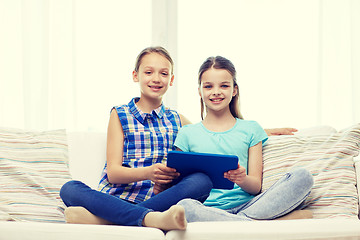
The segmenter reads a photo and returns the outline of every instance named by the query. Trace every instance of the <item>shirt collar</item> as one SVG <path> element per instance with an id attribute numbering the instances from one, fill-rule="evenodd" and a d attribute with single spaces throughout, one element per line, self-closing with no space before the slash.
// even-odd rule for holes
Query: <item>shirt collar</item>
<path id="1" fill-rule="evenodd" d="M 128 105 L 130 109 L 130 111 L 134 116 L 137 119 L 142 123 L 146 120 L 146 116 L 150 115 L 154 117 L 162 118 L 164 116 L 165 112 L 165 106 L 162 104 L 156 109 L 153 110 L 152 113 L 145 113 L 139 109 L 137 105 L 136 106 L 136 102 L 138 102 L 140 98 L 138 97 L 136 97 L 131 100 Z"/>

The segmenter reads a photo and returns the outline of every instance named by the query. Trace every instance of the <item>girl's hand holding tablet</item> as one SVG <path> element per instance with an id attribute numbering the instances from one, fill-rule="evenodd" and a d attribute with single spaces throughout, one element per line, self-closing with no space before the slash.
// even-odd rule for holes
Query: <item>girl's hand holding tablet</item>
<path id="1" fill-rule="evenodd" d="M 180 175 L 177 171 L 176 173 L 176 169 L 168 167 L 166 165 L 159 163 L 157 163 L 149 167 L 147 179 L 151 180 L 152 181 L 156 184 L 162 184 L 160 185 L 171 183 L 173 179 L 177 178 Z"/>
<path id="2" fill-rule="evenodd" d="M 246 169 L 243 167 L 239 165 L 238 164 L 238 168 L 234 170 L 230 170 L 224 173 L 224 177 L 233 182 L 237 184 L 238 185 L 242 183 L 245 179 L 247 175 L 246 173 Z"/>

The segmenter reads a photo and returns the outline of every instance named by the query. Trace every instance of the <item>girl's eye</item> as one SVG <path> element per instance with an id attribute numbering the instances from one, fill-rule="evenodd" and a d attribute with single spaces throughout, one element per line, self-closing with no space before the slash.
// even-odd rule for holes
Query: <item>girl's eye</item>
<path id="1" fill-rule="evenodd" d="M 209 89 L 213 86 L 210 85 L 206 85 L 203 87 Z"/>
<path id="2" fill-rule="evenodd" d="M 168 73 L 167 72 L 163 72 L 162 75 L 164 76 L 168 76 Z"/>
<path id="3" fill-rule="evenodd" d="M 223 85 L 220 87 L 225 88 L 231 87 L 228 85 Z"/>

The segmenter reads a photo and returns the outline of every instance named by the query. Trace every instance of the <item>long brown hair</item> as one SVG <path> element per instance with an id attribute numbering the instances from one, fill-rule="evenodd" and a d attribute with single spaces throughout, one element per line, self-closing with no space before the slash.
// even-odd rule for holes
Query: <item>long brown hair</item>
<path id="1" fill-rule="evenodd" d="M 136 59 L 134 71 L 138 72 L 142 59 L 142 58 L 148 54 L 153 53 L 157 53 L 165 57 L 171 64 L 171 74 L 173 74 L 173 69 L 174 63 L 168 51 L 164 48 L 160 46 L 156 46 L 154 47 L 148 47 L 141 51 L 137 57 Z"/>
<path id="2" fill-rule="evenodd" d="M 204 72 L 212 68 L 217 69 L 222 69 L 226 70 L 231 74 L 233 81 L 234 87 L 237 86 L 238 88 L 237 95 L 233 96 L 229 106 L 231 114 L 236 118 L 243 119 L 243 117 L 240 111 L 239 93 L 239 89 L 236 78 L 236 70 L 232 62 L 229 60 L 221 56 L 218 56 L 214 57 L 210 57 L 206 59 L 200 67 L 198 75 L 198 83 L 200 88 L 201 83 L 201 79 Z M 204 115 L 205 109 L 204 103 L 201 97 L 200 96 L 201 110 L 201 119 L 204 119 Z"/>

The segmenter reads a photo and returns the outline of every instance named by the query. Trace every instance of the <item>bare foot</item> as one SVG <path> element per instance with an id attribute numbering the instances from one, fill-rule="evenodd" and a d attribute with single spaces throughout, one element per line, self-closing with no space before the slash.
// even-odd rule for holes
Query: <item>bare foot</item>
<path id="1" fill-rule="evenodd" d="M 149 212 L 145 217 L 143 221 L 143 225 L 147 227 L 153 227 L 158 228 L 164 230 L 185 230 L 187 225 L 187 222 L 185 216 L 185 211 L 183 207 L 178 205 L 175 205 L 171 207 L 166 211 L 162 212 Z"/>
<path id="2" fill-rule="evenodd" d="M 112 224 L 112 223 L 106 220 L 101 218 L 94 215 L 86 209 L 82 207 L 70 207 L 66 208 L 64 213 L 65 215 L 65 219 L 67 223 L 87 224 L 91 224 L 106 225 Z"/>
<path id="3" fill-rule="evenodd" d="M 312 212 L 309 210 L 296 210 L 289 213 L 288 214 L 278 218 L 275 220 L 283 220 L 300 219 L 308 219 L 313 218 Z"/>

